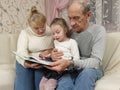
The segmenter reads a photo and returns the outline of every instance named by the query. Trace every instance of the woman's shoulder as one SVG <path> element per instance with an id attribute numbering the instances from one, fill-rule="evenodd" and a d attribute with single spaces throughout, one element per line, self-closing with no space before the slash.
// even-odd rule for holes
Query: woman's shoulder
<path id="1" fill-rule="evenodd" d="M 28 27 L 26 28 L 20 31 L 22 32 L 19 34 L 28 35 L 30 33 L 30 29 L 32 28 Z"/>
<path id="2" fill-rule="evenodd" d="M 22 30 L 20 31 L 22 32 L 26 32 L 30 31 L 30 27 L 28 27 Z"/>

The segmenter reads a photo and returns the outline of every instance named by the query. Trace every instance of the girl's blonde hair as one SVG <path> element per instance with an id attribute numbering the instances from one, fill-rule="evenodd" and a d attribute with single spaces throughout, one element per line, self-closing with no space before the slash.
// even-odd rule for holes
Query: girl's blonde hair
<path id="1" fill-rule="evenodd" d="M 54 18 L 50 25 L 50 27 L 53 25 L 60 25 L 63 29 L 67 31 L 66 33 L 67 37 L 71 37 L 70 36 L 69 28 L 66 22 L 63 18 Z"/>
<path id="2" fill-rule="evenodd" d="M 44 25 L 46 23 L 46 19 L 45 15 L 43 15 L 40 11 L 39 13 L 37 9 L 34 5 L 31 9 L 30 15 L 28 19 L 28 22 L 30 26 L 32 21 L 33 22 L 37 25 Z"/>

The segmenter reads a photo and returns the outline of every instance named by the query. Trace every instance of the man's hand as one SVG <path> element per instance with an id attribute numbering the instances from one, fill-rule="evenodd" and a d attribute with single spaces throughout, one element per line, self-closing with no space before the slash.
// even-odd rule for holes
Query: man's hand
<path id="1" fill-rule="evenodd" d="M 63 52 L 56 50 L 58 49 L 53 49 L 51 53 L 51 57 L 53 61 L 59 60 L 62 59 L 63 53 Z"/>
<path id="2" fill-rule="evenodd" d="M 71 61 L 69 60 L 64 60 L 60 59 L 62 60 L 58 60 L 54 62 L 51 62 L 50 67 L 48 66 L 44 66 L 49 69 L 57 72 L 60 73 L 65 71 L 67 67 L 69 67 L 71 65 Z"/>
<path id="3" fill-rule="evenodd" d="M 39 64 L 33 63 L 26 61 L 25 60 L 24 65 L 27 69 L 28 68 L 39 69 L 43 67 L 44 66 L 42 66 Z"/>

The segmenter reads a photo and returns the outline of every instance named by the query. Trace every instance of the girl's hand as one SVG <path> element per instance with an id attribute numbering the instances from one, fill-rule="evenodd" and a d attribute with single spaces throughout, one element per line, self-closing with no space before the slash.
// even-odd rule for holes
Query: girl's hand
<path id="1" fill-rule="evenodd" d="M 52 50 L 50 49 L 51 50 L 46 50 L 40 53 L 39 56 L 40 58 L 45 59 L 49 57 Z"/>
<path id="2" fill-rule="evenodd" d="M 64 52 L 58 51 L 58 50 L 54 48 L 51 53 L 51 57 L 53 61 L 56 61 L 62 59 L 63 53 Z"/>

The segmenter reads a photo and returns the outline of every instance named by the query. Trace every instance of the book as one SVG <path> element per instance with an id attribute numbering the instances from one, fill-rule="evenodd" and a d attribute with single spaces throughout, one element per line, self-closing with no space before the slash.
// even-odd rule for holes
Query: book
<path id="1" fill-rule="evenodd" d="M 14 54 L 23 60 L 35 63 L 39 64 L 44 65 L 50 66 L 50 63 L 51 61 L 40 59 L 42 58 L 38 58 L 33 56 L 23 56 L 18 54 L 17 52 L 13 51 L 13 55 Z"/>

